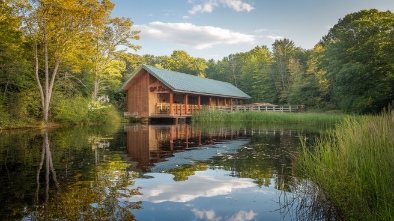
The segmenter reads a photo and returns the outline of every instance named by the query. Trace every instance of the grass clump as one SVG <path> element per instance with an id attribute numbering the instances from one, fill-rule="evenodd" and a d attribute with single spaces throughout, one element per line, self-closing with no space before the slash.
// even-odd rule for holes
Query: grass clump
<path id="1" fill-rule="evenodd" d="M 302 169 L 302 173 L 318 185 L 321 190 L 330 198 L 346 219 L 355 220 L 394 220 L 394 190 L 393 186 L 394 180 L 394 110 L 384 111 L 381 115 L 375 116 L 365 116 L 357 118 L 349 118 L 340 124 L 326 136 L 320 138 L 313 149 L 309 149 L 304 146 L 303 150 L 300 156 L 300 164 Z"/>

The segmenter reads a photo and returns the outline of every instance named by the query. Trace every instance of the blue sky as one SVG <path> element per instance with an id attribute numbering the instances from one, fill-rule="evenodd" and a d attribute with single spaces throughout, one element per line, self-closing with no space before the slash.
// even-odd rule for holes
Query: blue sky
<path id="1" fill-rule="evenodd" d="M 270 47 L 275 40 L 286 38 L 292 40 L 296 46 L 306 49 L 311 49 L 329 30 L 334 25 L 347 14 L 373 8 L 383 11 L 389 10 L 394 12 L 394 0 L 111 0 L 115 5 L 113 16 L 131 18 L 134 23 L 133 29 L 141 31 L 140 35 L 141 39 L 132 43 L 143 47 L 135 53 L 142 55 L 149 54 L 157 56 L 164 55 L 169 55 L 175 50 L 183 50 L 193 57 L 200 57 L 206 59 L 220 60 L 228 55 L 248 51 L 257 46 L 265 45 Z"/>

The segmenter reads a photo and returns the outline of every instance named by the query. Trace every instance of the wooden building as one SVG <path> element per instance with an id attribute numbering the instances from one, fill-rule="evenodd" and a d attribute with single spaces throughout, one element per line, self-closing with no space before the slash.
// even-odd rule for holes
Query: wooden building
<path id="1" fill-rule="evenodd" d="M 167 118 L 190 117 L 193 112 L 201 110 L 205 106 L 209 107 L 216 106 L 223 106 L 242 105 L 243 101 L 251 97 L 233 85 L 229 83 L 195 76 L 145 65 L 143 65 L 131 75 L 121 88 L 127 92 L 127 113 L 141 117 L 154 118 Z"/>

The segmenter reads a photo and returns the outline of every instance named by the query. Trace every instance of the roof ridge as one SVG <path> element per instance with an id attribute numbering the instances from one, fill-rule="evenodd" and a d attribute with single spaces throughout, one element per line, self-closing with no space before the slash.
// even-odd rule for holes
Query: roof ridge
<path id="1" fill-rule="evenodd" d="M 229 82 L 223 81 L 218 80 L 204 77 L 200 77 L 198 76 L 185 73 L 177 71 L 170 70 L 168 69 L 160 68 L 150 65 L 144 65 L 142 66 L 149 67 L 150 67 L 162 70 L 162 71 L 171 72 L 177 73 L 180 74 L 189 76 L 194 77 L 201 79 L 206 79 L 211 81 L 215 81 L 219 82 L 226 83 L 230 84 L 234 86 L 233 84 Z"/>

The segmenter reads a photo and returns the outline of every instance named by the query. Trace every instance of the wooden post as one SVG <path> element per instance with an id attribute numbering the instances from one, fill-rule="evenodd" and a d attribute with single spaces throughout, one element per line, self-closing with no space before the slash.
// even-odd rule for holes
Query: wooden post
<path id="1" fill-rule="evenodd" d="M 198 99 L 198 108 L 200 111 L 201 107 L 201 98 L 199 94 Z"/>
<path id="2" fill-rule="evenodd" d="M 171 91 L 170 94 L 169 101 L 170 99 L 169 103 L 170 101 L 170 115 L 173 116 L 174 115 L 173 104 L 173 94 Z"/>
<path id="3" fill-rule="evenodd" d="M 186 136 L 185 134 L 186 138 L 185 140 L 186 144 L 186 149 L 190 148 L 189 147 L 189 143 L 188 140 L 189 136 L 189 132 L 187 124 L 186 125 Z"/>
<path id="4" fill-rule="evenodd" d="M 188 96 L 189 95 L 185 94 L 185 103 L 184 101 L 185 105 L 185 114 L 188 114 Z"/>

